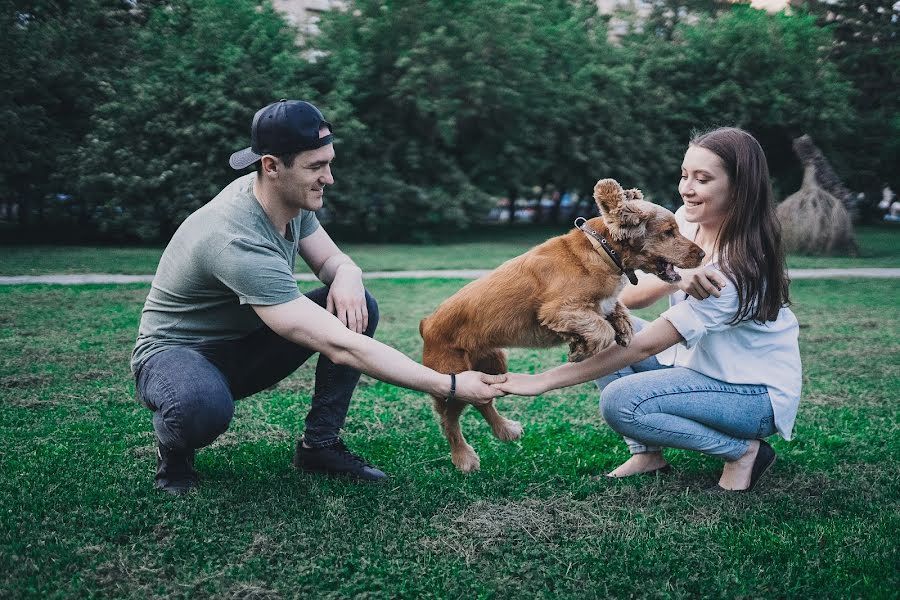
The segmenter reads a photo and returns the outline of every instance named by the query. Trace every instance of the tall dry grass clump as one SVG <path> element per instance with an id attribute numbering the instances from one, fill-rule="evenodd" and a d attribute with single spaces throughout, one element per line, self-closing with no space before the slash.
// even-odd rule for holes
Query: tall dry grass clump
<path id="1" fill-rule="evenodd" d="M 818 255 L 845 254 L 856 255 L 858 250 L 851 218 L 845 206 L 845 198 L 838 198 L 831 190 L 846 190 L 807 134 L 794 140 L 794 150 L 804 163 L 804 176 L 801 188 L 778 205 L 777 213 L 783 229 L 783 238 L 787 252 L 794 253 Z"/>

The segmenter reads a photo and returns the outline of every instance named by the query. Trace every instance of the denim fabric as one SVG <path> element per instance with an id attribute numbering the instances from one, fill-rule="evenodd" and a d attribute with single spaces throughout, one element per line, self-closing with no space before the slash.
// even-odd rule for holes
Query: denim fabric
<path id="1" fill-rule="evenodd" d="M 162 445 L 175 450 L 202 448 L 211 443 L 228 428 L 234 412 L 234 401 L 249 396 L 274 385 L 289 375 L 314 354 L 313 350 L 291 343 L 265 326 L 241 339 L 172 348 L 155 354 L 139 367 L 136 377 L 137 398 L 153 412 L 154 429 Z M 309 445 L 317 447 L 330 445 L 336 441 L 346 419 L 351 397 L 361 374 L 350 367 L 337 365 L 321 354 L 316 365 L 315 386 L 310 409 L 307 415 L 304 439 Z M 372 337 L 379 321 L 378 307 L 374 298 L 366 291 L 369 320 L 365 335 Z M 319 288 L 305 295 L 321 306 L 326 306 L 328 288 Z"/>
<path id="2" fill-rule="evenodd" d="M 767 437 L 775 433 L 774 416 L 767 388 L 759 385 L 728 384 L 683 367 L 666 367 L 651 357 L 596 381 L 601 391 L 600 409 L 604 418 L 611 428 L 623 435 L 632 454 L 660 450 L 663 446 L 693 450 L 727 460 L 736 460 L 747 451 L 749 440 Z M 635 331 L 639 331 L 647 323 L 634 318 Z"/>

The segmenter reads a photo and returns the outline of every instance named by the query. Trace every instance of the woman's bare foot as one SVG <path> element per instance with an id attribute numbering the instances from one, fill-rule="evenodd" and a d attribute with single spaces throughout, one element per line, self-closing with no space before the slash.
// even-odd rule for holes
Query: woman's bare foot
<path id="1" fill-rule="evenodd" d="M 646 452 L 635 454 L 625 462 L 614 470 L 607 474 L 607 477 L 614 478 L 618 478 L 641 474 L 657 470 L 667 466 L 668 464 L 663 457 L 661 452 Z"/>
<path id="2" fill-rule="evenodd" d="M 750 440 L 747 452 L 742 456 L 734 461 L 726 463 L 718 483 L 720 487 L 730 491 L 749 489 L 753 466 L 761 443 L 757 440 Z"/>

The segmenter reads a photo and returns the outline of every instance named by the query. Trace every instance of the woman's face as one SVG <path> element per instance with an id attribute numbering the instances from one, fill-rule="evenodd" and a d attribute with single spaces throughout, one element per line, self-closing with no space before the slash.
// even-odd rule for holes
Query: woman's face
<path id="1" fill-rule="evenodd" d="M 678 189 L 685 206 L 684 215 L 687 222 L 699 224 L 705 228 L 719 228 L 724 220 L 731 203 L 731 188 L 729 178 L 719 157 L 707 149 L 696 146 L 690 146 L 686 152 L 681 169 L 681 178 Z"/>

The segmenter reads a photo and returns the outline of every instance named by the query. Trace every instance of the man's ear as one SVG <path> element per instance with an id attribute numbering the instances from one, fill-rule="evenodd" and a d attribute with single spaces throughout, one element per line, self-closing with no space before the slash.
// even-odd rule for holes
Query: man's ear
<path id="1" fill-rule="evenodd" d="M 262 173 L 267 176 L 277 176 L 281 166 L 277 158 L 271 155 L 264 155 L 261 159 Z"/>

